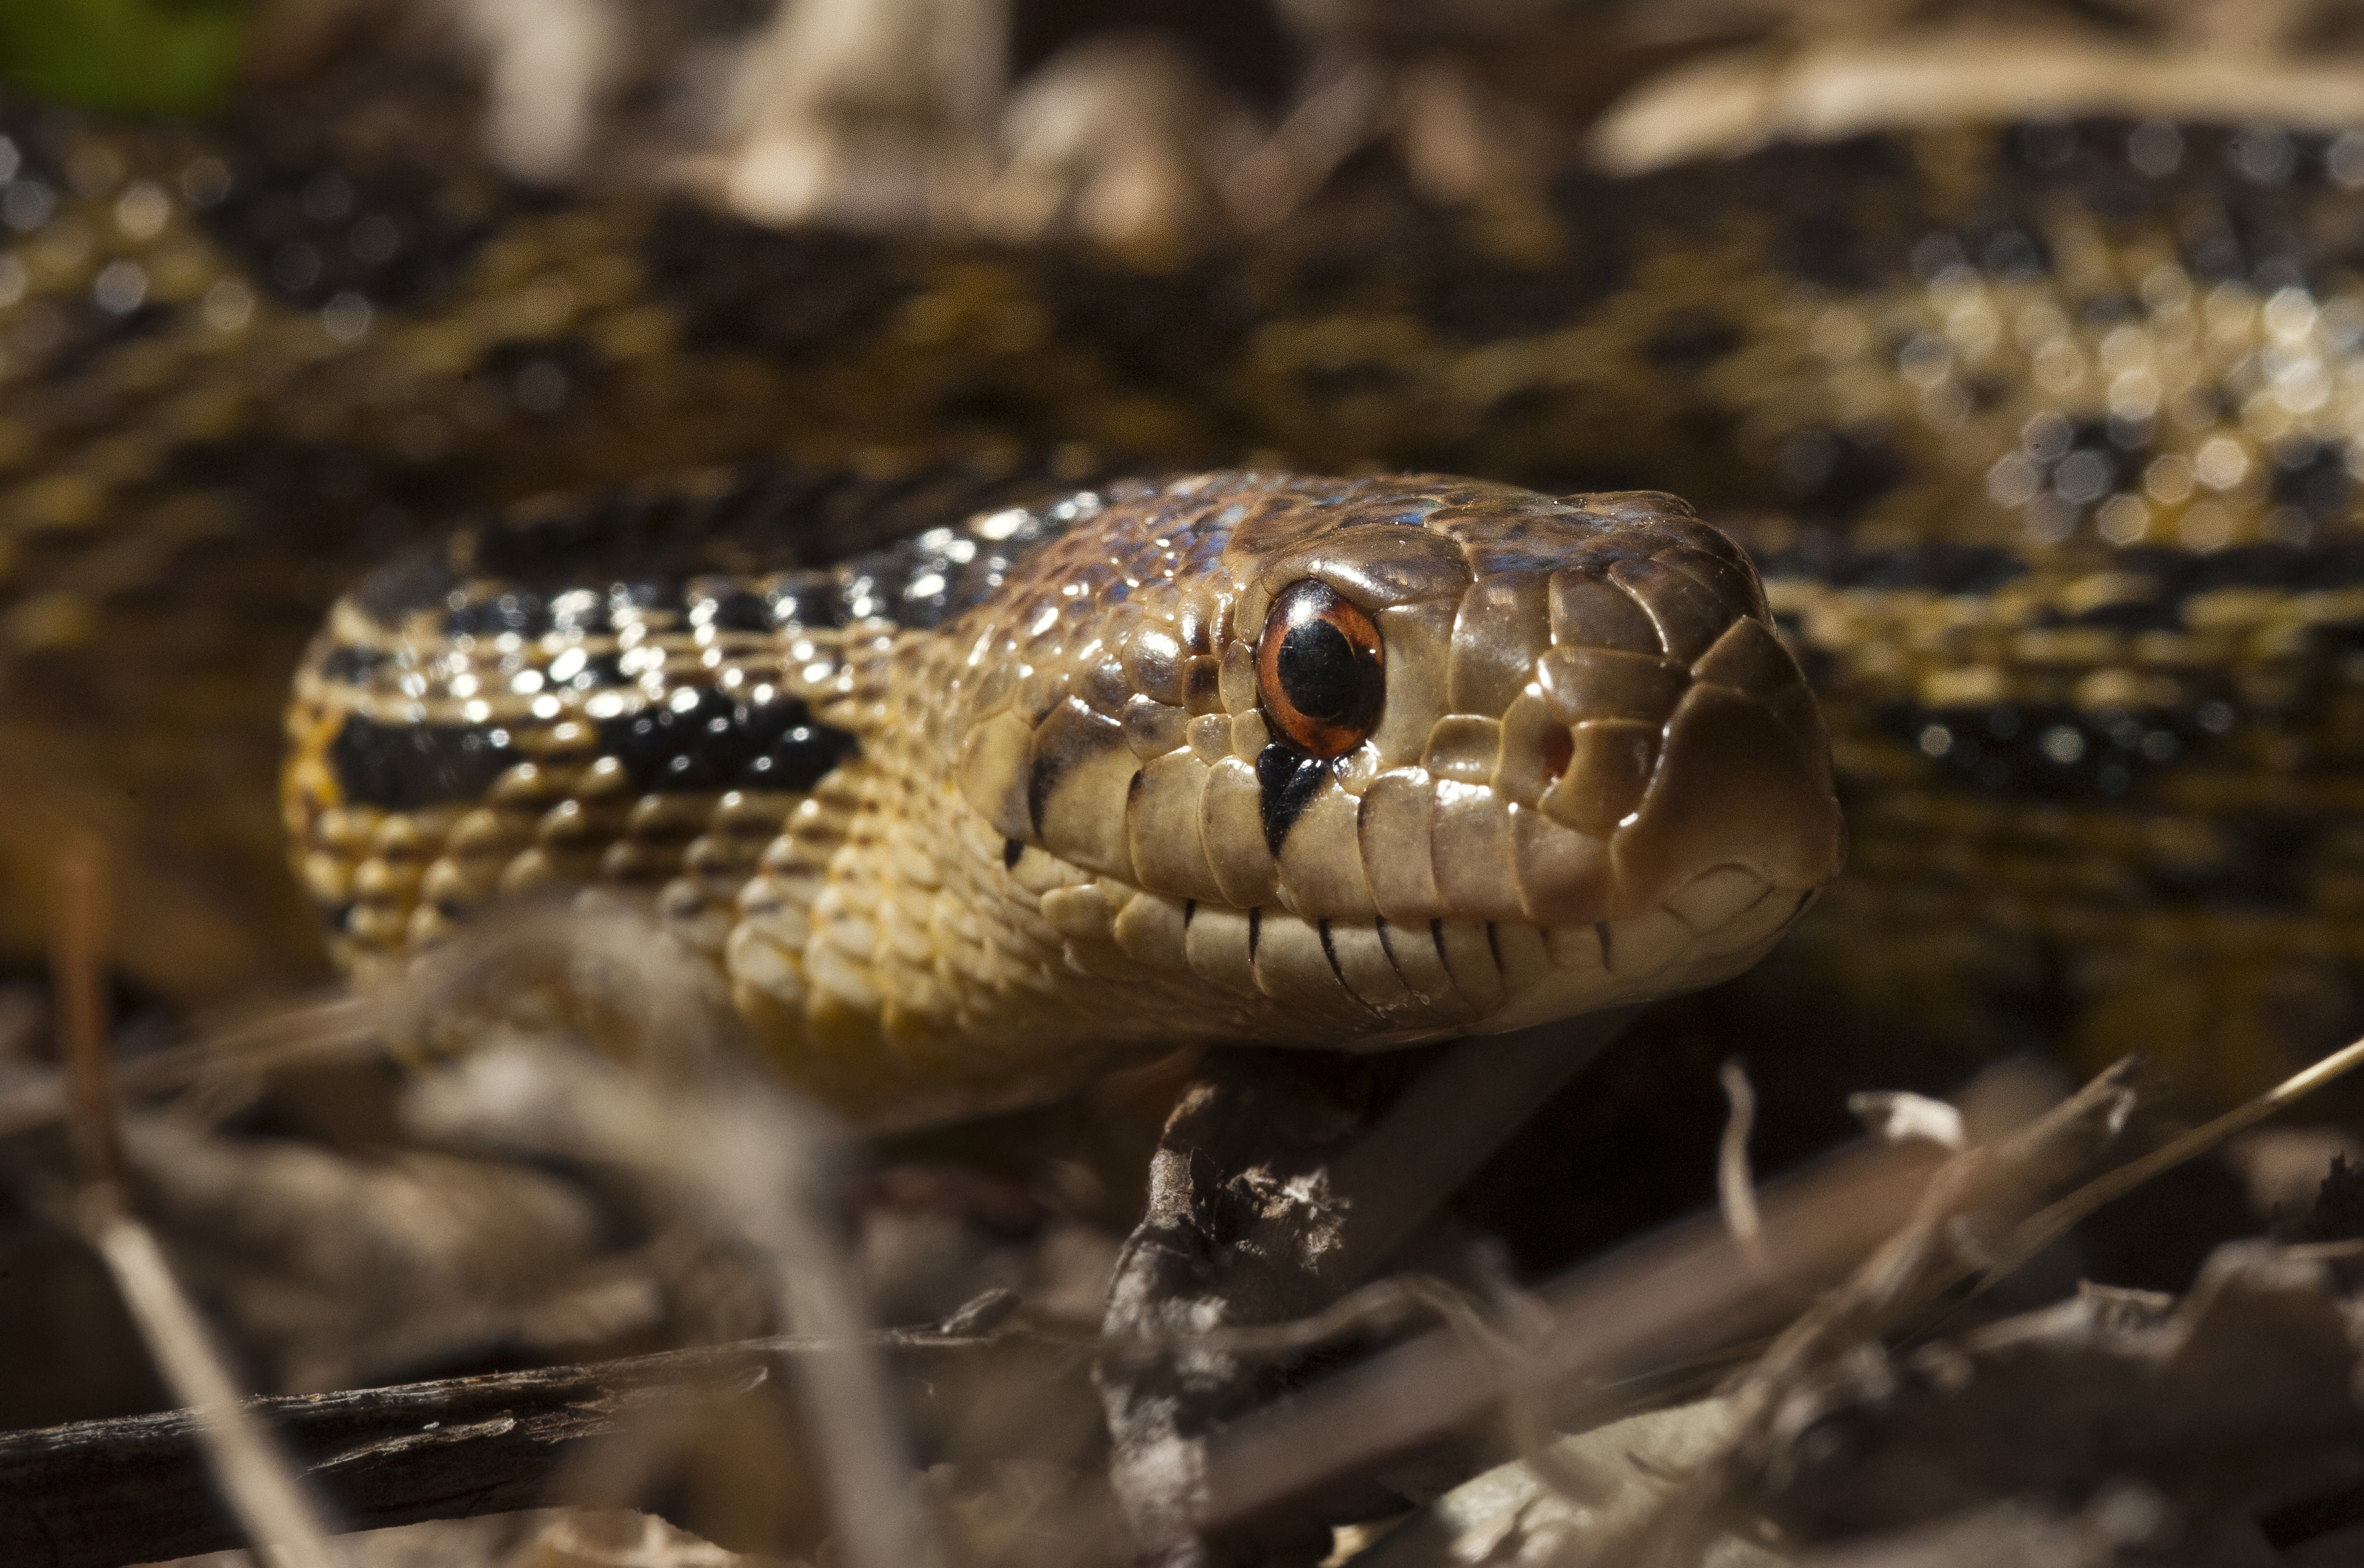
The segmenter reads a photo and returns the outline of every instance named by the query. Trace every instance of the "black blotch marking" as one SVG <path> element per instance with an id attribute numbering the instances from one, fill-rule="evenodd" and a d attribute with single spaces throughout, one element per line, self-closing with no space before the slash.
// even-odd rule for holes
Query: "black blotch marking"
<path id="1" fill-rule="evenodd" d="M 775 585 L 767 590 L 766 602 L 774 628 L 826 627 L 842 625 L 845 617 L 831 578 L 807 576 Z"/>
<path id="2" fill-rule="evenodd" d="M 747 588 L 735 587 L 698 594 L 690 603 L 687 618 L 692 627 L 712 627 L 719 630 L 761 633 L 769 632 L 774 627 L 774 606 L 764 595 Z"/>
<path id="3" fill-rule="evenodd" d="M 2010 221 L 1973 227 L 1966 235 L 1970 253 L 1987 272 L 2023 278 L 2039 277 L 2051 271 L 2052 258 L 2046 246 L 2035 234 Z"/>
<path id="4" fill-rule="evenodd" d="M 1432 942 L 1439 961 L 1450 976 L 1451 969 L 1443 935 L 1443 922 L 1441 918 L 1433 918 L 1428 922 Z"/>
<path id="5" fill-rule="evenodd" d="M 1024 852 L 1025 846 L 1019 839 L 1006 839 L 1002 853 L 1002 862 L 1006 870 L 1013 870 Z"/>
<path id="6" fill-rule="evenodd" d="M 742 787 L 797 793 L 808 792 L 824 776 L 859 749 L 853 736 L 803 716 L 780 726 L 761 752 L 745 762 L 733 781 Z M 764 726 L 756 727 L 759 738 Z"/>
<path id="7" fill-rule="evenodd" d="M 685 612 L 682 584 L 668 575 L 640 573 L 613 581 L 608 589 L 608 612 L 611 623 L 619 618 L 664 623 Z"/>
<path id="8" fill-rule="evenodd" d="M 2137 296 L 2121 294 L 2097 295 L 2085 302 L 2079 313 L 2084 322 L 2094 327 L 2106 328 L 2119 323 L 2142 321 L 2147 313 L 2144 304 Z"/>
<path id="9" fill-rule="evenodd" d="M 1260 940 L 1261 911 L 1260 906 L 1252 908 L 1249 912 L 1248 955 L 1252 967 L 1255 960 Z"/>
<path id="10" fill-rule="evenodd" d="M 359 684 L 390 661 L 390 656 L 381 651 L 349 645 L 335 648 L 322 659 L 318 673 L 324 679 Z"/>
<path id="11" fill-rule="evenodd" d="M 1289 831 L 1330 771 L 1330 762 L 1275 741 L 1259 753 L 1255 767 L 1259 786 L 1259 806 L 1262 827 L 1269 851 L 1277 857 Z"/>
<path id="12" fill-rule="evenodd" d="M 2355 484 L 2347 467 L 2345 447 L 2335 442 L 2298 442 L 2279 456 L 2270 483 L 2274 501 L 2298 506 L 2317 521 L 2343 520 L 2350 515 Z"/>
<path id="13" fill-rule="evenodd" d="M 789 627 L 842 627 L 851 616 L 884 616 L 903 626 L 930 625 L 995 588 L 1027 550 L 1067 526 L 1046 515 L 961 563 L 917 540 L 974 515 L 1041 501 L 1043 479 L 987 472 L 979 465 L 950 461 L 882 477 L 826 466 L 754 463 L 684 484 L 661 480 L 615 485 L 518 504 L 461 529 L 447 551 L 468 581 L 493 580 L 566 603 L 570 623 L 597 613 L 594 596 L 608 600 L 604 619 L 619 623 L 630 611 L 753 635 Z M 914 598 L 909 591 L 930 573 L 945 579 L 942 591 Z"/>
<path id="14" fill-rule="evenodd" d="M 1912 704 L 1883 704 L 1870 710 L 1874 725 L 1923 753 L 1923 766 L 1933 783 L 1987 795 L 2020 795 L 2040 799 L 2116 798 L 2140 794 L 2164 769 L 2211 750 L 2219 740 L 2198 722 L 2197 711 L 2137 710 L 2092 712 L 2057 703 L 1963 707 L 1924 707 Z M 2063 731 L 2074 738 L 2073 744 L 2058 751 Z"/>
<path id="15" fill-rule="evenodd" d="M 1186 933 L 1194 918 L 1197 906 L 1197 900 L 1193 899 L 1186 902 L 1184 919 Z"/>
<path id="16" fill-rule="evenodd" d="M 1502 971 L 1503 967 L 1500 951 L 1498 929 L 1496 923 L 1490 921 L 1486 924 L 1486 932 L 1491 959 L 1499 972 Z"/>
<path id="17" fill-rule="evenodd" d="M 355 714 L 348 718 L 329 748 L 328 759 L 345 801 L 399 812 L 479 796 L 507 769 L 523 759 L 505 730 L 492 725 L 381 724 Z"/>
<path id="18" fill-rule="evenodd" d="M 853 736 L 815 720 L 801 699 L 786 698 L 761 705 L 736 703 L 720 692 L 708 689 L 689 707 L 677 709 L 669 705 L 604 721 L 599 728 L 605 748 L 618 758 L 637 786 L 644 790 L 718 790 L 736 787 L 794 793 L 807 791 L 858 747 Z"/>
<path id="19" fill-rule="evenodd" d="M 1600 947 L 1604 969 L 1612 968 L 1612 938 L 1611 926 L 1608 921 L 1596 922 L 1596 932 Z"/>

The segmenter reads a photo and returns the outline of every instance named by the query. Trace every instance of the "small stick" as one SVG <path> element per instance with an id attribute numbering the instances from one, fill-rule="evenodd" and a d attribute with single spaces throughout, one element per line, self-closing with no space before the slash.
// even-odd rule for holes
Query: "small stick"
<path id="1" fill-rule="evenodd" d="M 158 1049 L 109 1067 L 114 1087 L 117 1093 L 145 1094 L 184 1089 L 224 1074 L 260 1074 L 298 1062 L 351 1058 L 383 1051 L 382 1006 L 361 996 L 313 1001 L 209 1031 L 192 1042 Z M 31 1074 L 20 1086 L 0 1092 L 0 1138 L 56 1122 L 65 1116 L 71 1093 L 62 1074 Z"/>
<path id="2" fill-rule="evenodd" d="M 64 1059 L 70 1140 L 79 1185 L 91 1202 L 113 1203 L 120 1190 L 122 1162 L 111 1082 L 105 973 L 109 937 L 106 855 L 104 845 L 94 837 L 80 834 L 61 851 L 56 865 L 56 898 L 50 954 L 52 990 L 57 1000 L 59 1047 Z"/>
<path id="3" fill-rule="evenodd" d="M 2358 1040 L 2239 1106 L 2091 1181 L 2024 1221 L 2013 1235 L 2010 1251 L 1985 1271 L 1976 1289 L 1981 1293 L 2020 1267 L 2087 1217 L 2160 1173 L 2204 1152 L 2301 1098 L 2364 1065 L 2364 1039 Z"/>
<path id="4" fill-rule="evenodd" d="M 2273 121 L 2293 129 L 2337 132 L 2364 120 L 2364 91 L 2346 62 L 2275 51 L 2258 57 L 2196 40 L 2169 49 L 2054 33 L 2038 40 L 2003 36 L 1990 25 L 1976 24 L 1803 44 L 1790 38 L 1708 57 L 1668 70 L 1636 87 L 1601 116 L 1587 135 L 1589 162 L 1605 172 L 1630 177 L 1692 159 L 1735 156 L 1779 141 L 1827 142 L 1878 130 L 2055 117 Z M 2256 0 L 2238 6 L 2247 36 Z"/>
<path id="5" fill-rule="evenodd" d="M 327 1530 L 275 1441 L 243 1405 L 194 1307 L 181 1289 L 149 1229 L 117 1208 L 85 1220 L 91 1241 L 104 1258 L 172 1394 L 198 1417 L 198 1435 L 217 1480 L 241 1525 L 243 1535 L 266 1560 L 285 1568 L 332 1568 Z"/>
<path id="6" fill-rule="evenodd" d="M 78 1175 L 77 1208 L 85 1237 L 105 1262 L 169 1389 L 200 1418 L 199 1434 L 212 1468 L 250 1542 L 279 1568 L 331 1568 L 326 1530 L 275 1443 L 247 1411 L 195 1307 L 182 1291 L 151 1230 L 129 1213 L 124 1200 L 122 1148 L 109 1070 L 104 969 L 107 941 L 107 858 L 104 843 L 86 836 L 71 842 L 59 858 L 52 964 L 67 1080 L 69 1132 Z"/>
<path id="7" fill-rule="evenodd" d="M 668 1421 L 704 1423 L 777 1396 L 780 1369 L 842 1347 L 783 1336 L 596 1363 L 539 1368 L 375 1388 L 250 1399 L 253 1420 L 278 1434 L 341 1522 L 363 1529 L 549 1506 L 562 1472 Z M 238 1547 L 242 1534 L 209 1482 L 201 1418 L 185 1409 L 0 1434 L 0 1561 L 12 1568 L 114 1568 L 125 1562 L 194 1555 Z M 1031 1458 L 1068 1463 L 1098 1411 L 1087 1373 L 1091 1345 L 1009 1326 L 981 1335 L 959 1331 L 954 1325 L 871 1332 L 864 1343 L 888 1363 L 898 1401 L 924 1423 L 931 1455 L 956 1461 Z M 650 1506 L 690 1529 L 706 1523 L 677 1487 Z"/>
<path id="8" fill-rule="evenodd" d="M 1719 1075 L 1731 1108 L 1720 1146 L 1717 1184 L 1719 1206 L 1734 1243 L 1751 1268 L 1769 1276 L 1773 1265 L 1764 1240 L 1761 1216 L 1756 1199 L 1748 1151 L 1756 1107 L 1755 1095 L 1744 1063 L 1737 1056 L 1723 1062 Z"/>

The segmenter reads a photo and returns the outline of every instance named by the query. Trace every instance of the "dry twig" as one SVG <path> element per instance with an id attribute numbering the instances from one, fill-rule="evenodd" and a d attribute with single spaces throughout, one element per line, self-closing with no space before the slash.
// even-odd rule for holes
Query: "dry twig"
<path id="1" fill-rule="evenodd" d="M 1718 1202 L 1728 1229 L 1752 1268 L 1769 1275 L 1773 1266 L 1764 1243 L 1762 1219 L 1756 1205 L 1747 1150 L 1756 1114 L 1756 1096 L 1744 1062 L 1735 1056 L 1723 1062 L 1719 1074 L 1731 1108 L 1720 1147 L 1717 1177 Z"/>
<path id="2" fill-rule="evenodd" d="M 129 1212 L 123 1199 L 121 1147 L 111 1081 L 104 1004 L 104 959 L 107 944 L 107 859 L 103 844 L 89 839 L 70 846 L 61 856 L 54 986 L 61 1004 L 61 1036 L 67 1062 L 69 1127 L 78 1173 L 77 1215 L 86 1238 L 105 1262 L 167 1387 L 192 1410 L 196 1439 L 246 1539 L 280 1568 L 327 1568 L 330 1561 L 320 1517 L 267 1431 L 241 1407 L 234 1381 L 151 1231 Z"/>
<path id="3" fill-rule="evenodd" d="M 2247 1103 L 2095 1179 L 2024 1222 L 2013 1238 L 2008 1250 L 1987 1268 L 1979 1288 L 1984 1290 L 2019 1268 L 2098 1209 L 2165 1172 L 2217 1147 L 2304 1096 L 2364 1065 L 2364 1038 L 2317 1062 Z"/>
<path id="4" fill-rule="evenodd" d="M 238 1407 L 252 1423 L 270 1428 L 343 1525 L 360 1529 L 543 1506 L 562 1471 L 628 1436 L 634 1424 L 671 1413 L 705 1419 L 774 1394 L 773 1370 L 842 1351 L 828 1343 L 784 1336 L 585 1366 L 563 1366 L 366 1390 L 254 1399 Z M 203 1419 L 184 1410 L 0 1435 L 0 1561 L 32 1568 L 95 1568 L 235 1547 L 244 1537 L 216 1496 L 200 1451 Z M 867 1335 L 864 1346 L 890 1367 L 894 1396 L 952 1457 L 1067 1457 L 1076 1432 L 1098 1417 L 1086 1374 L 1089 1346 L 1012 1329 L 979 1336 L 916 1329 Z"/>
<path id="5" fill-rule="evenodd" d="M 2267 121 L 2294 129 L 2336 131 L 2364 124 L 2364 84 L 2352 63 L 2193 46 L 2130 44 L 2078 31 L 2012 32 L 1972 21 L 1957 25 L 1801 42 L 1786 37 L 1677 68 L 1638 87 L 1599 121 L 1589 135 L 1593 161 L 1610 172 L 1630 176 L 1698 158 L 1736 156 L 1779 141 L 1826 141 L 1879 130 L 2023 120 L 2035 116 Z"/>

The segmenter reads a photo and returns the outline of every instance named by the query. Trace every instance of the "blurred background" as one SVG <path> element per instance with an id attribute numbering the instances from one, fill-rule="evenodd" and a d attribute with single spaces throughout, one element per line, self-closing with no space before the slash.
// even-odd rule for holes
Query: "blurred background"
<path id="1" fill-rule="evenodd" d="M 2259 1090 L 2364 1028 L 2364 587 L 2354 484 L 2364 453 L 2364 6 L 2198 0 L 1683 1 L 1121 0 L 0 0 L 0 1342 L 43 1347 L 0 1381 L 0 1428 L 154 1408 L 164 1401 L 95 1265 L 43 1193 L 61 1167 L 48 964 L 57 846 L 89 832 L 112 847 L 116 1049 L 182 1075 L 136 1105 L 129 1146 L 150 1204 L 254 1387 L 313 1389 L 727 1340 L 777 1326 L 747 1260 L 695 1217 L 570 1165 L 444 1148 L 403 1120 L 413 1083 L 362 1051 L 267 1073 L 203 1042 L 317 1038 L 334 984 L 273 805 L 285 676 L 329 599 L 366 568 L 458 517 L 542 493 L 739 462 L 849 464 L 886 494 L 939 460 L 1080 473 L 1236 462 L 1433 466 L 1555 487 L 1675 489 L 1747 540 L 1824 700 L 1854 829 L 1854 871 L 1763 973 L 1660 1008 L 1463 1193 L 1449 1246 L 1495 1237 L 1499 1268 L 1531 1280 L 1711 1200 L 1724 1057 L 1744 1055 L 1760 1089 L 1759 1168 L 1793 1166 L 1854 1135 L 1845 1096 L 1866 1086 L 1947 1093 L 2008 1060 L 2023 1106 L 2135 1048 L 2163 1062 L 2194 1118 Z M 1088 1333 L 1176 1073 L 1123 1080 L 1079 1105 L 886 1146 L 851 1203 L 857 1266 L 883 1321 L 940 1318 L 990 1285 L 1018 1290 L 1040 1325 Z M 2091 1278 L 2177 1290 L 2213 1244 L 2304 1207 L 2333 1153 L 2356 1151 L 2351 1104 L 2326 1102 L 2311 1124 L 2159 1184 L 2030 1274 L 2018 1306 Z"/>

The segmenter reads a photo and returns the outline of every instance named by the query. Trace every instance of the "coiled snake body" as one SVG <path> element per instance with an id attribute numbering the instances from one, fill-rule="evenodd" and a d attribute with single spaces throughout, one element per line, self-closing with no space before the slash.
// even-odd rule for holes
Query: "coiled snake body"
<path id="1" fill-rule="evenodd" d="M 1657 810 L 1700 711 L 1793 759 L 1812 743 L 1736 559 L 1663 502 L 1554 501 L 1437 482 L 1201 480 L 1197 493 L 1081 486 L 1102 510 L 1078 522 L 1020 482 L 1037 457 L 1075 474 L 1444 469 L 1568 494 L 1671 487 L 1745 541 L 1827 718 L 1854 852 L 1798 940 L 1864 1005 L 2102 1056 L 2137 1043 L 2236 1091 L 2349 1024 L 2364 951 L 2364 671 L 2350 467 L 2364 428 L 2364 228 L 2335 138 L 2104 123 L 1868 139 L 1619 182 L 1573 174 L 1509 237 L 1359 170 L 1269 234 L 1158 273 L 1079 252 L 763 231 L 677 203 L 519 195 L 486 176 L 253 130 L 215 139 L 18 107 L 0 117 L 11 248 L 0 269 L 0 749 L 12 760 L 9 875 L 33 889 L 61 823 L 94 820 L 129 850 L 126 960 L 154 984 L 202 997 L 298 968 L 300 914 L 278 885 L 269 788 L 284 676 L 335 593 L 445 517 L 555 490 L 605 497 L 472 527 L 424 577 L 385 579 L 341 608 L 304 678 L 291 796 L 311 885 L 364 963 L 514 884 L 597 873 L 641 885 L 812 1075 L 882 1116 L 928 1083 L 988 1101 L 1083 1039 L 1173 1033 L 1179 976 L 1243 1035 L 1390 1038 L 1528 1016 L 1522 996 L 1575 953 L 1616 991 L 1620 923 L 1682 906 L 1684 878 L 1729 862 L 1793 899 L 1830 864 L 1827 822 L 1801 803 L 1789 854 L 1756 862 L 1716 840 L 1724 806 Z M 1321 583 L 1381 634 L 1384 702 L 1354 749 L 1280 740 L 1253 658 L 1269 606 L 1298 581 Z M 578 605 L 531 551 L 563 539 L 631 559 L 596 585 L 661 583 L 669 599 Z M 1561 700 L 1543 675 L 1573 649 L 1634 659 L 1605 708 Z M 1050 951 L 1077 952 L 1019 1022 L 987 951 Z M 969 813 L 922 852 L 881 828 L 906 788 Z M 1609 547 L 1716 604 L 1678 634 Z M 987 636 L 1059 648 L 1031 677 L 964 663 Z M 1119 574 L 1126 604 L 1101 585 L 1017 610 L 1054 562 Z M 1134 560 L 1198 539 L 1213 604 Z M 1295 537 L 1393 495 L 1427 520 Z M 1443 575 L 1433 594 L 1355 574 L 1398 550 Z M 794 472 L 843 476 L 775 506 L 731 489 Z M 1200 834 L 1177 867 L 1135 829 L 1170 812 Z M 1352 732 L 1366 714 L 1351 681 L 1299 715 Z M 1581 628 L 1555 595 L 1570 573 L 1613 596 Z M 826 578 L 800 574 L 908 533 L 933 539 Z M 1020 557 L 982 529 L 1013 508 L 1048 540 Z M 1401 865 L 1360 827 L 1401 806 Z M 987 595 L 952 570 L 1008 557 L 1009 581 Z M 8 905 L 12 943 L 39 943 L 39 901 Z M 1479 536 L 1517 525 L 1552 539 L 1527 557 Z M 1464 639 L 1451 606 L 1481 606 L 1499 632 Z M 959 1029 L 1005 1043 L 965 1062 L 944 1044 Z M 1454 945 L 1493 927 L 1486 979 Z M 678 761 L 694 790 L 649 787 Z"/>

